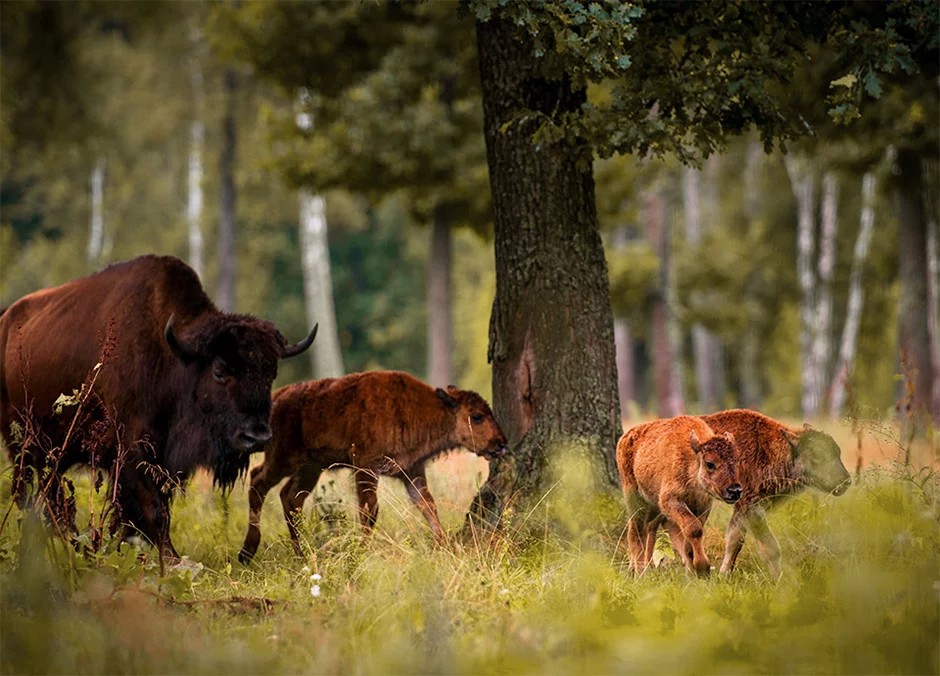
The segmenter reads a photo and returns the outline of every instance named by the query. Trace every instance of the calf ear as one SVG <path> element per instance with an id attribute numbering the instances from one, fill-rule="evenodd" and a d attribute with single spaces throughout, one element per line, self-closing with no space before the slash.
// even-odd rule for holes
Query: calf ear
<path id="1" fill-rule="evenodd" d="M 799 440 L 799 435 L 794 433 L 789 430 L 782 428 L 780 432 L 782 436 L 787 442 L 794 451 L 796 451 Z"/>
<path id="2" fill-rule="evenodd" d="M 459 402 L 446 391 L 438 387 L 435 392 L 438 397 L 448 409 L 453 412 L 457 410 L 459 406 Z"/>
<path id="3" fill-rule="evenodd" d="M 732 444 L 736 444 L 735 438 L 734 437 L 732 433 L 728 431 L 727 431 L 723 433 L 723 437 L 728 443 Z"/>
<path id="4" fill-rule="evenodd" d="M 690 445 L 693 451 L 697 454 L 701 451 L 701 443 L 696 434 L 695 431 L 690 431 Z"/>

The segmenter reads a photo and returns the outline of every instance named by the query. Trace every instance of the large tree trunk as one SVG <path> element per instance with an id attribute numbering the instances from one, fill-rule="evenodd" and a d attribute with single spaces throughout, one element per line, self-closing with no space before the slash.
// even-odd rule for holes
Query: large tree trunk
<path id="1" fill-rule="evenodd" d="M 222 311 L 233 312 L 235 307 L 236 252 L 235 240 L 236 218 L 235 157 L 236 149 L 236 96 L 237 84 L 235 72 L 230 69 L 225 71 L 224 81 L 225 99 L 222 126 L 222 138 L 219 165 L 220 187 L 220 209 L 218 241 L 219 270 L 217 304 Z"/>
<path id="2" fill-rule="evenodd" d="M 531 500 L 547 489 L 546 460 L 555 450 L 582 451 L 607 482 L 616 482 L 614 451 L 620 430 L 613 334 L 606 261 L 598 228 L 590 150 L 563 142 L 533 141 L 532 136 L 546 116 L 558 118 L 578 110 L 587 98 L 584 88 L 573 89 L 569 80 L 546 80 L 538 71 L 534 49 L 525 29 L 497 19 L 477 23 L 486 146 L 493 201 L 497 290 L 491 318 L 488 356 L 493 365 L 493 400 L 496 416 L 512 447 L 507 459 L 492 463 L 490 476 L 471 506 L 471 515 L 493 522 L 512 495 Z M 516 112 L 535 109 L 542 115 L 516 119 Z"/>
<path id="3" fill-rule="evenodd" d="M 203 160 L 205 136 L 205 125 L 203 118 L 205 113 L 204 98 L 204 85 L 202 63 L 203 42 L 198 26 L 191 29 L 191 66 L 190 78 L 193 101 L 193 117 L 190 123 L 190 144 L 188 166 L 187 225 L 188 229 L 188 261 L 193 270 L 202 278 L 204 274 L 202 216 L 204 199 L 203 194 Z"/>
<path id="4" fill-rule="evenodd" d="M 436 387 L 445 387 L 453 382 L 451 285 L 451 223 L 444 207 L 439 205 L 433 210 L 431 229 L 431 242 L 428 269 L 427 305 L 428 309 L 428 382 Z"/>
<path id="5" fill-rule="evenodd" d="M 854 365 L 858 333 L 864 301 L 864 288 L 862 284 L 862 275 L 869 248 L 874 222 L 874 208 L 875 178 L 871 172 L 866 172 L 862 181 L 862 203 L 859 229 L 854 248 L 845 321 L 843 328 L 838 357 L 830 390 L 830 415 L 835 418 L 841 416 L 845 402 L 848 380 Z"/>
<path id="6" fill-rule="evenodd" d="M 670 329 L 670 316 L 669 301 L 671 280 L 669 236 L 666 221 L 664 200 L 659 187 L 654 185 L 648 189 L 644 207 L 648 240 L 661 261 L 660 279 L 650 304 L 650 340 L 652 349 L 657 409 L 659 417 L 670 417 L 684 413 L 684 406 L 679 385 L 677 352 Z"/>
<path id="7" fill-rule="evenodd" d="M 89 236 L 87 251 L 87 260 L 92 263 L 97 262 L 101 255 L 104 245 L 104 229 L 103 198 L 105 163 L 103 158 L 98 157 L 91 173 L 90 181 L 91 203 L 91 210 Z"/>
<path id="8" fill-rule="evenodd" d="M 817 374 L 813 360 L 813 340 L 816 317 L 816 299 L 815 276 L 813 267 L 815 242 L 815 181 L 811 168 L 805 160 L 798 160 L 788 154 L 785 158 L 785 164 L 797 203 L 798 217 L 797 260 L 798 281 L 801 291 L 801 304 L 800 347 L 802 383 L 801 408 L 804 419 L 816 417 L 819 408 L 817 380 Z"/>
<path id="9" fill-rule="evenodd" d="M 912 150 L 899 150 L 897 157 L 897 173 L 895 185 L 899 232 L 899 255 L 901 291 L 900 300 L 900 351 L 902 369 L 906 377 L 902 421 L 913 425 L 912 433 L 922 433 L 931 414 L 935 420 L 940 420 L 940 412 L 931 411 L 934 376 L 931 354 L 928 321 L 929 275 L 927 249 L 927 223 L 924 201 L 924 190 L 921 157 Z"/>
<path id="10" fill-rule="evenodd" d="M 344 371 L 337 330 L 329 254 L 327 222 L 325 212 L 325 199 L 302 189 L 300 195 L 300 228 L 301 260 L 303 272 L 305 306 L 308 326 L 319 324 L 317 339 L 310 349 L 314 378 L 337 377 L 343 375 Z"/>

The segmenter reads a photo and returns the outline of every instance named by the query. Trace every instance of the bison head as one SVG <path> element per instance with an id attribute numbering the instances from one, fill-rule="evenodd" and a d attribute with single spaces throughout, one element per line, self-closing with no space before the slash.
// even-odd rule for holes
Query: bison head
<path id="1" fill-rule="evenodd" d="M 831 436 L 804 424 L 803 431 L 797 435 L 787 430 L 782 431 L 784 437 L 792 448 L 795 473 L 804 483 L 819 490 L 839 496 L 843 494 L 851 484 L 851 478 L 841 459 L 841 452 L 839 447 Z"/>
<path id="2" fill-rule="evenodd" d="M 196 439 L 200 431 L 204 433 L 209 447 L 209 456 L 196 460 L 213 468 L 215 482 L 224 487 L 230 486 L 247 467 L 250 453 L 262 449 L 272 436 L 269 422 L 271 406 L 271 386 L 277 374 L 278 360 L 302 353 L 315 339 L 317 326 L 304 340 L 289 346 L 278 330 L 269 322 L 242 315 L 218 314 L 197 322 L 184 338 L 175 331 L 173 315 L 169 319 L 163 333 L 172 353 L 188 367 L 187 389 L 192 389 L 188 417 L 195 428 L 190 431 Z"/>
<path id="3" fill-rule="evenodd" d="M 474 392 L 461 390 L 450 385 L 446 390 L 438 388 L 436 392 L 437 396 L 454 416 L 453 442 L 486 458 L 502 457 L 507 452 L 507 439 L 497 423 L 490 407 L 482 397 Z"/>
<path id="4" fill-rule="evenodd" d="M 736 463 L 738 451 L 733 435 L 729 432 L 712 436 L 702 443 L 694 431 L 690 431 L 690 445 L 699 462 L 698 473 L 699 483 L 710 493 L 730 504 L 735 502 L 741 497 L 742 487 L 739 481 Z"/>

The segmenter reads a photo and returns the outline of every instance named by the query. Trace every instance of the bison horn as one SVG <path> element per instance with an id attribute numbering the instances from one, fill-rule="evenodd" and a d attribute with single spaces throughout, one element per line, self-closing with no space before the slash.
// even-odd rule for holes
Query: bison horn
<path id="1" fill-rule="evenodd" d="M 183 341 L 174 333 L 173 328 L 175 316 L 171 314 L 165 327 L 164 334 L 167 343 L 175 355 L 184 361 L 193 361 L 199 356 L 199 352 Z"/>
<path id="2" fill-rule="evenodd" d="M 287 358 L 295 356 L 307 350 L 313 342 L 316 336 L 318 329 L 318 324 L 316 324 L 308 336 L 295 344 L 286 346 L 283 351 L 282 358 Z"/>

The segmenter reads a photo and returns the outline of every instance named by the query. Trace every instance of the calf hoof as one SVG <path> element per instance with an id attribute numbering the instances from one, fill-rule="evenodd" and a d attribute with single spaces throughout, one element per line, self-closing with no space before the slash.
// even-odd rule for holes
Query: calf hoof
<path id="1" fill-rule="evenodd" d="M 700 578 L 708 578 L 711 573 L 711 568 L 710 564 L 707 563 L 703 564 L 699 564 L 694 566 L 694 571 L 696 575 Z"/>

